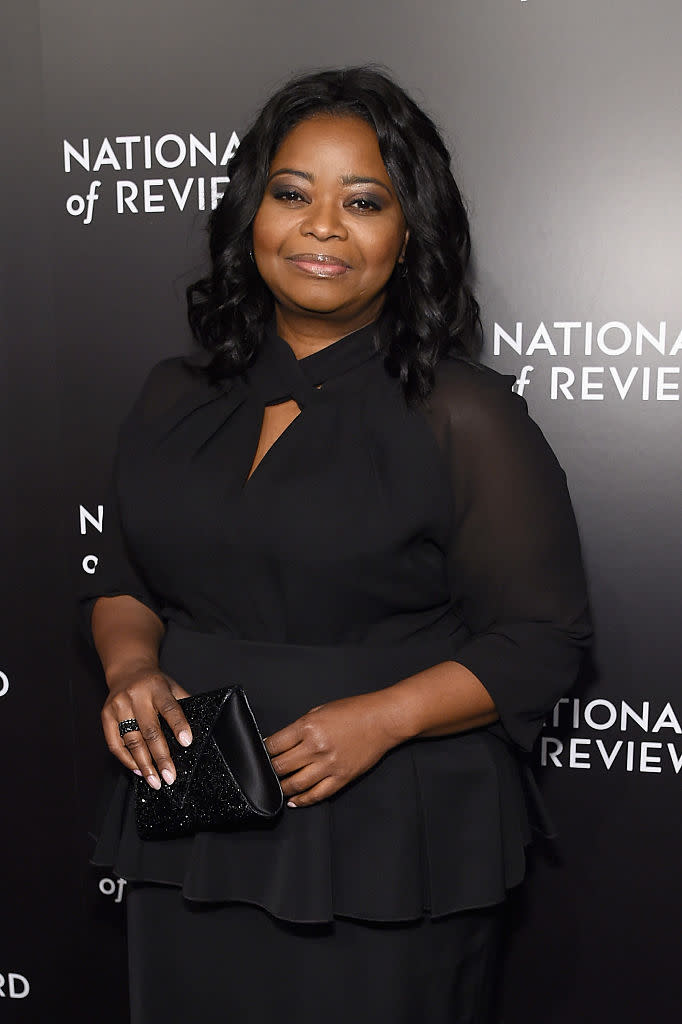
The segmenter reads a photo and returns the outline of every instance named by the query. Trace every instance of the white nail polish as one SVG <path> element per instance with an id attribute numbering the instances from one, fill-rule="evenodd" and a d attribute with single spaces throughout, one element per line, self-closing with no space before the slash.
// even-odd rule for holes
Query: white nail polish
<path id="1" fill-rule="evenodd" d="M 151 774 L 146 777 L 148 783 L 152 789 L 157 790 L 161 789 L 161 783 L 159 779 L 154 775 Z"/>
<path id="2" fill-rule="evenodd" d="M 164 780 L 168 785 L 172 785 L 175 779 L 175 777 L 172 772 L 168 769 L 164 769 L 161 774 Z"/>
<path id="3" fill-rule="evenodd" d="M 299 806 L 292 801 L 291 800 L 287 801 L 287 806 L 293 808 L 297 808 L 295 807 Z"/>

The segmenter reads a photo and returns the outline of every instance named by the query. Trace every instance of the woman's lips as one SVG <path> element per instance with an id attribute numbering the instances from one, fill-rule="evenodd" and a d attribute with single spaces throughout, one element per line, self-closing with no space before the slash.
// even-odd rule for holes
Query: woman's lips
<path id="1" fill-rule="evenodd" d="M 341 276 L 351 268 L 346 262 L 338 258 L 320 254 L 297 254 L 286 259 L 293 264 L 304 273 L 317 277 L 330 278 Z"/>

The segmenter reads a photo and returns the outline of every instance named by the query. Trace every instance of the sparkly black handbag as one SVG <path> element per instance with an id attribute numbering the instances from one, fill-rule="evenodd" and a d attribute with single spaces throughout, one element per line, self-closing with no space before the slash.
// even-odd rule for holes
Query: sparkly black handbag
<path id="1" fill-rule="evenodd" d="M 199 832 L 248 827 L 274 819 L 283 807 L 283 793 L 244 691 L 240 686 L 227 686 L 220 689 L 183 698 L 179 702 L 192 730 L 193 742 L 187 749 L 179 744 L 165 719 L 159 719 L 176 768 L 176 781 L 170 785 L 161 780 L 161 789 L 154 791 L 142 777 L 135 780 L 136 826 L 142 839 L 168 839 Z"/>

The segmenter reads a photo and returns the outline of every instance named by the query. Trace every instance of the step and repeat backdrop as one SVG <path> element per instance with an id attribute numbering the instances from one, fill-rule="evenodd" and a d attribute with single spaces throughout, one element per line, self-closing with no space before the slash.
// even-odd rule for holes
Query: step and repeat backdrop
<path id="1" fill-rule="evenodd" d="M 206 215 L 229 186 L 229 162 L 257 106 L 292 72 L 369 62 L 382 63 L 436 119 L 453 149 L 453 168 L 471 213 L 476 287 L 486 330 L 484 361 L 518 379 L 516 383 L 567 471 L 584 545 L 597 632 L 594 662 L 548 721 L 532 758 L 560 837 L 533 850 L 528 883 L 511 897 L 501 1022 L 538 1024 L 675 1019 L 678 1012 L 677 922 L 682 908 L 679 790 L 682 773 L 682 712 L 680 643 L 682 366 L 680 62 L 682 11 L 677 0 L 499 0 L 349 1 L 340 5 L 161 0 L 93 4 L 80 0 L 7 0 L 3 10 L 4 144 L 1 380 L 3 609 L 0 643 L 0 749 L 3 818 L 0 965 L 0 1013 L 5 1021 L 51 1020 L 62 1009 L 77 1023 L 126 1021 L 125 881 L 88 866 L 98 793 L 111 766 L 100 735 L 99 712 L 106 691 L 95 658 L 77 630 L 73 597 L 84 575 L 96 573 L 99 541 L 107 526 L 106 488 L 116 432 L 147 370 L 156 360 L 191 348 L 184 316 L 184 287 L 204 268 Z"/>

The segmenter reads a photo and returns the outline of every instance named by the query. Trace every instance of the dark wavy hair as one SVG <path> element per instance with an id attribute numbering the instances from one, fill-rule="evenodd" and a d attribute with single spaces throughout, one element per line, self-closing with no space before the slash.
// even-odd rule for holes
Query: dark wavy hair
<path id="1" fill-rule="evenodd" d="M 230 184 L 209 220 L 211 273 L 187 287 L 188 318 L 196 340 L 213 355 L 208 371 L 213 380 L 241 373 L 256 357 L 275 304 L 250 255 L 253 222 L 265 190 L 271 161 L 285 135 L 300 122 L 316 114 L 357 115 L 376 130 L 381 155 L 397 194 L 410 233 L 402 268 L 396 267 L 388 283 L 385 302 L 376 326 L 375 339 L 389 373 L 399 377 L 408 401 L 426 398 L 433 386 L 435 365 L 448 352 L 473 359 L 482 334 L 479 306 L 466 280 L 471 245 L 468 218 L 459 189 L 450 170 L 450 155 L 434 123 L 396 83 L 375 67 L 365 66 L 313 73 L 291 79 L 268 100 L 229 163 Z"/>

